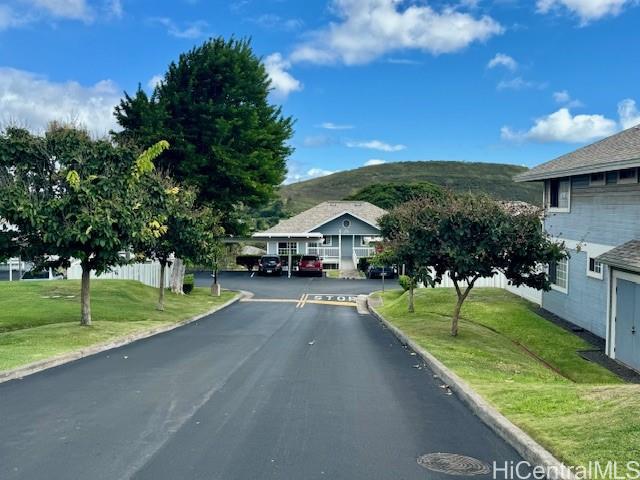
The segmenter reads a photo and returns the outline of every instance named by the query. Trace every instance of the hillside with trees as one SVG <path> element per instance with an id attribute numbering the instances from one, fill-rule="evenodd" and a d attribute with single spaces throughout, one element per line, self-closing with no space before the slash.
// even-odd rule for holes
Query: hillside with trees
<path id="1" fill-rule="evenodd" d="M 518 200 L 537 205 L 541 203 L 542 193 L 541 186 L 534 183 L 515 183 L 512 177 L 526 170 L 526 167 L 504 164 L 445 161 L 421 161 L 419 162 L 401 162 L 363 167 L 281 187 L 280 196 L 289 212 L 298 213 L 323 201 L 352 198 L 359 199 L 360 191 L 374 184 L 414 184 L 427 182 L 459 192 L 485 193 L 498 200 Z"/>

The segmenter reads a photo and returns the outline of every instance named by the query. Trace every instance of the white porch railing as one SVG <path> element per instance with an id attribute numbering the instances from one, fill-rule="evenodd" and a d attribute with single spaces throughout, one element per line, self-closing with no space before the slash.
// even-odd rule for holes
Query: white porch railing
<path id="1" fill-rule="evenodd" d="M 368 257 L 375 255 L 375 248 L 373 247 L 354 247 L 353 252 L 353 256 L 357 258 Z"/>
<path id="2" fill-rule="evenodd" d="M 310 246 L 306 248 L 309 255 L 315 255 L 319 256 L 323 258 L 339 258 L 339 247 L 312 247 Z"/>

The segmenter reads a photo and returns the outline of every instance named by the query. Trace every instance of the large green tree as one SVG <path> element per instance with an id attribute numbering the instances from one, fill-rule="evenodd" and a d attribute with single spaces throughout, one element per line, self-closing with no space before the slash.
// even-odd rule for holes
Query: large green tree
<path id="1" fill-rule="evenodd" d="M 199 203 L 211 205 L 224 215 L 223 220 L 228 233 L 239 233 L 243 222 L 237 222 L 234 213 L 238 208 L 262 206 L 274 196 L 275 188 L 285 179 L 286 161 L 293 149 L 287 143 L 293 134 L 293 119 L 283 116 L 281 108 L 269 102 L 270 80 L 262 62 L 254 53 L 248 40 L 214 38 L 180 56 L 177 62 L 172 63 L 150 98 L 140 88 L 134 96 L 127 95 L 116 108 L 115 115 L 123 130 L 114 134 L 119 143 L 134 142 L 139 145 L 149 145 L 165 138 L 173 147 L 158 159 L 158 165 L 169 172 L 180 183 L 197 187 L 199 194 Z"/>
<path id="2" fill-rule="evenodd" d="M 3 176 L 0 194 L 0 216 L 18 229 L 31 256 L 39 255 L 46 260 L 67 266 L 73 258 L 79 260 L 82 268 L 81 297 L 81 325 L 91 325 L 90 288 L 90 271 L 101 273 L 126 260 L 123 256 L 140 237 L 161 235 L 161 225 L 142 207 L 147 193 L 140 186 L 141 180 L 153 170 L 152 160 L 169 146 L 163 141 L 138 156 L 129 148 L 117 147 L 107 140 L 93 140 L 86 131 L 77 128 L 53 124 L 43 136 L 34 135 L 24 129 L 10 128 L 0 135 L 0 166 Z"/>
<path id="3" fill-rule="evenodd" d="M 550 283 L 545 267 L 567 256 L 564 246 L 551 240 L 543 230 L 539 213 L 531 210 L 511 211 L 503 205 L 483 195 L 449 193 L 441 199 L 424 198 L 413 200 L 394 209 L 381 219 L 382 233 L 398 256 L 411 259 L 415 268 L 428 269 L 426 280 L 432 285 L 440 283 L 447 272 L 454 285 L 458 297 L 452 318 L 451 335 L 456 336 L 462 306 L 478 279 L 494 276 L 501 271 L 514 286 L 524 285 L 542 290 L 550 290 Z"/>

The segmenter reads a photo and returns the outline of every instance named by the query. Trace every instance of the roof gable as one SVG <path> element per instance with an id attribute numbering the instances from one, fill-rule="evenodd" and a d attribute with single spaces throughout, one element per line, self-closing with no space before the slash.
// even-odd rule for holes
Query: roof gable
<path id="1" fill-rule="evenodd" d="M 348 214 L 366 223 L 378 228 L 378 219 L 386 213 L 386 211 L 368 202 L 346 201 L 328 201 L 320 204 L 295 216 L 280 222 L 263 233 L 305 233 L 310 232 L 335 219 L 345 214 Z"/>
<path id="2" fill-rule="evenodd" d="M 611 170 L 640 166 L 640 126 L 635 126 L 609 137 L 537 166 L 526 172 L 515 177 L 518 182 L 532 181 Z"/>

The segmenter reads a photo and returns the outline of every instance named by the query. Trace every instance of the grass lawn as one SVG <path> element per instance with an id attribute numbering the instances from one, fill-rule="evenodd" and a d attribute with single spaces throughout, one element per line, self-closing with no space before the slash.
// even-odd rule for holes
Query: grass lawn
<path id="1" fill-rule="evenodd" d="M 637 461 L 640 457 L 640 385 L 625 384 L 617 377 L 605 369 L 581 358 L 576 351 L 593 348 L 580 338 L 558 327 L 535 314 L 530 303 L 504 290 L 486 288 L 473 290 L 463 307 L 459 337 L 449 336 L 450 320 L 456 297 L 452 289 L 440 288 L 416 290 L 416 314 L 407 314 L 407 297 L 400 291 L 391 291 L 383 294 L 384 304 L 378 311 L 459 375 L 513 422 L 527 432 L 568 465 L 587 465 L 589 461 Z"/>
<path id="2" fill-rule="evenodd" d="M 153 327 L 177 322 L 207 311 L 233 297 L 236 293 L 224 291 L 219 298 L 209 296 L 209 289 L 197 288 L 189 295 L 179 296 L 167 293 L 164 313 L 156 310 L 157 290 L 134 281 L 114 280 L 91 280 L 93 326 L 80 328 L 80 281 L 61 280 L 57 281 L 0 282 L 0 371 L 6 370 L 99 343 L 105 342 L 130 333 Z"/>

